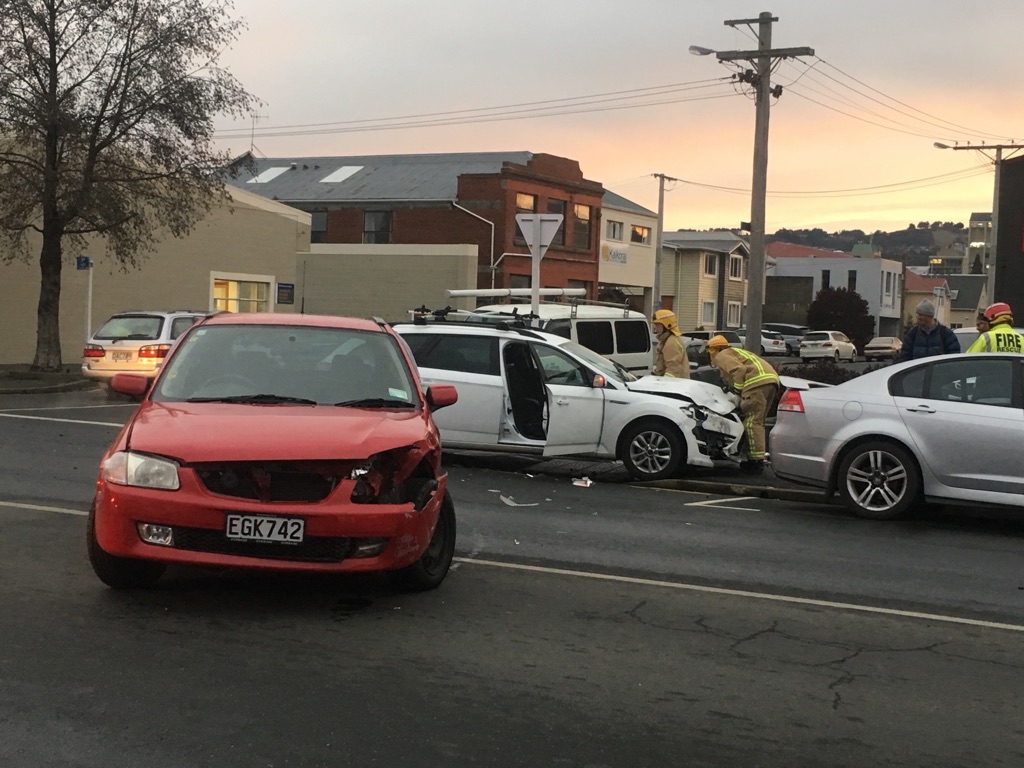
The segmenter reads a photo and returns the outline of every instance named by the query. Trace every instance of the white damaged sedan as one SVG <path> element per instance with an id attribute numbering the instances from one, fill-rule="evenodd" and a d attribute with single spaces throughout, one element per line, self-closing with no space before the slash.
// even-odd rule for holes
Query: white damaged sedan
<path id="1" fill-rule="evenodd" d="M 634 479 L 657 480 L 678 476 L 685 466 L 736 466 L 744 431 L 736 397 L 706 382 L 650 376 L 637 379 L 620 366 L 590 350 L 562 337 L 509 324 L 495 327 L 447 321 L 394 325 L 415 356 L 424 385 L 447 383 L 457 386 L 459 402 L 435 414 L 445 448 L 620 459 Z"/>

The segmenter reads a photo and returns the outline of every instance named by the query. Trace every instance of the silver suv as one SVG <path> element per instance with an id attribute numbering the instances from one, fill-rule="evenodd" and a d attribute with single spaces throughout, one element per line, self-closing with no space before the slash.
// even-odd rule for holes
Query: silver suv
<path id="1" fill-rule="evenodd" d="M 196 310 L 152 311 L 132 311 L 116 313 L 100 327 L 87 342 L 83 352 L 82 373 L 86 379 L 107 381 L 120 372 L 138 373 L 153 378 L 175 340 L 198 320 L 214 314 L 210 311 Z"/>

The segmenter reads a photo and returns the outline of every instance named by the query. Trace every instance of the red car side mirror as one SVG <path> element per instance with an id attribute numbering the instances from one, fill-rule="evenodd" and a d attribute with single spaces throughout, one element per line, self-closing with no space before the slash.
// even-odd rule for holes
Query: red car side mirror
<path id="1" fill-rule="evenodd" d="M 432 411 L 457 403 L 458 395 L 456 387 L 452 385 L 433 385 L 428 387 L 425 394 L 427 403 Z"/>

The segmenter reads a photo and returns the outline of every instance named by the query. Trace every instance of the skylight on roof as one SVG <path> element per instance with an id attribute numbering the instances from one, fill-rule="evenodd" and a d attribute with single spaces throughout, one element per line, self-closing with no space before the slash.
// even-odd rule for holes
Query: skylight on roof
<path id="1" fill-rule="evenodd" d="M 268 168 L 252 179 L 251 179 L 246 183 L 266 183 L 288 170 L 288 166 Z"/>
<path id="2" fill-rule="evenodd" d="M 326 177 L 320 180 L 323 183 L 339 183 L 349 178 L 363 169 L 364 166 L 342 166 Z"/>

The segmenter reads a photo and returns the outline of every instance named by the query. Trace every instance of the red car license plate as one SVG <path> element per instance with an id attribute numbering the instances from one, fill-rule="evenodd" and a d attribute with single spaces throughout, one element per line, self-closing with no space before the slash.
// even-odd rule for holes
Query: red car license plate
<path id="1" fill-rule="evenodd" d="M 226 538 L 241 541 L 258 541 L 274 543 L 298 544 L 303 541 L 304 533 L 304 520 L 300 518 L 287 518 L 267 516 L 228 514 L 226 522 Z"/>

